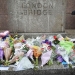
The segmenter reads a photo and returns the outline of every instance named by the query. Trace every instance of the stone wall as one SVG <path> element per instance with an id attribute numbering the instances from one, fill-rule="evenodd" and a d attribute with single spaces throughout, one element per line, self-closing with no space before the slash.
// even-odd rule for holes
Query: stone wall
<path id="1" fill-rule="evenodd" d="M 4 12 L 5 14 L 4 16 L 2 12 L 2 14 L 1 17 L 2 15 L 0 22 L 1 22 L 0 25 L 1 26 L 0 29 L 1 30 L 9 29 L 11 32 L 16 32 L 31 33 L 45 33 L 64 32 L 65 30 L 65 19 L 66 15 L 65 17 L 66 13 L 66 0 L 1 0 L 0 1 L 2 1 L 2 3 L 1 7 L 2 11 L 1 12 L 5 11 Z"/>
<path id="2" fill-rule="evenodd" d="M 61 32 L 66 30 L 69 29 L 71 30 L 72 28 L 74 31 L 75 27 L 75 15 L 71 15 L 72 11 L 74 11 L 75 9 L 75 0 L 31 0 L 33 1 L 29 0 L 0 0 L 0 31 L 3 30 L 7 30 L 7 29 L 11 31 L 12 32 L 16 32 L 31 33 L 42 33 L 47 32 L 45 33 L 57 32 Z M 27 4 L 29 3 L 32 5 Z"/>
<path id="3" fill-rule="evenodd" d="M 75 9 L 75 0 L 67 0 L 67 4 L 66 13 L 66 24 L 65 28 L 68 29 L 75 29 L 75 15 L 71 15 L 72 11 L 74 11 Z"/>
<path id="4" fill-rule="evenodd" d="M 8 20 L 8 11 L 6 5 L 7 7 L 7 0 L 0 0 L 0 30 L 4 30 L 9 29 Z"/>

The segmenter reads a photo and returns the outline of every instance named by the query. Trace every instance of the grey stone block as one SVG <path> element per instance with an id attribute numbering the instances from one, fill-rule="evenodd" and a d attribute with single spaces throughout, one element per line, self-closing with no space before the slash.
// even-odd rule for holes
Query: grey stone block
<path id="1" fill-rule="evenodd" d="M 31 70 L 27 70 L 23 71 L 25 70 L 21 71 L 0 71 L 1 75 L 61 75 L 59 74 L 64 75 L 74 75 L 75 74 L 74 71 L 75 69 L 53 69 L 41 70 L 35 70 L 29 69 Z"/>
<path id="2" fill-rule="evenodd" d="M 48 33 L 51 32 L 49 33 L 56 32 L 60 32 L 65 31 L 64 28 L 65 30 L 64 26 L 65 28 L 65 18 L 66 10 L 65 12 L 66 8 L 66 2 L 65 0 L 61 1 L 63 0 L 8 0 L 7 2 L 8 6 L 7 4 L 9 17 L 9 24 L 8 24 L 10 29 L 9 30 L 13 32 L 18 32 L 33 33 L 37 33 L 35 32 L 40 33 L 40 32 L 42 33 L 46 33 L 44 32 Z"/>

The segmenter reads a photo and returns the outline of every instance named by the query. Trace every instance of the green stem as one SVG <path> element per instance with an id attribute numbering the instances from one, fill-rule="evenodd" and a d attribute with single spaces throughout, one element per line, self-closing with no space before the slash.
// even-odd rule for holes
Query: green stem
<path id="1" fill-rule="evenodd" d="M 49 66 L 53 64 L 53 60 L 51 60 L 53 59 L 49 60 L 48 64 Z"/>
<path id="2" fill-rule="evenodd" d="M 36 58 L 36 66 L 38 66 L 38 58 Z"/>
<path id="3" fill-rule="evenodd" d="M 72 69 L 72 65 L 70 64 L 69 63 L 69 68 Z"/>
<path id="4" fill-rule="evenodd" d="M 38 69 L 37 65 L 38 67 L 38 58 L 36 58 L 36 60 L 34 62 L 34 70 L 37 70 Z"/>

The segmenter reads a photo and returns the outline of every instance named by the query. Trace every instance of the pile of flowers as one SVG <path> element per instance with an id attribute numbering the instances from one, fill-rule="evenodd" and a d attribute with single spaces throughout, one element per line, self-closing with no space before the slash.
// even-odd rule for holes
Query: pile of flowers
<path id="1" fill-rule="evenodd" d="M 72 39 L 66 36 L 67 37 L 64 37 L 60 34 L 56 35 L 52 35 L 48 36 L 44 35 L 38 36 L 35 38 L 31 37 L 33 38 L 29 38 L 25 39 L 26 38 L 22 35 L 23 36 L 13 35 L 15 36 L 10 35 L 9 31 L 5 31 L 1 33 L 0 34 L 0 65 L 9 65 L 13 64 L 16 65 L 16 70 L 23 70 L 37 67 L 39 62 L 38 58 L 39 59 L 41 60 L 41 64 L 40 67 L 44 67 L 46 63 L 47 64 L 48 62 L 48 65 L 53 65 L 54 60 L 55 61 L 59 63 L 65 65 L 63 66 L 67 65 L 71 66 L 72 68 L 72 66 L 75 62 L 75 48 L 74 43 L 75 39 Z"/>

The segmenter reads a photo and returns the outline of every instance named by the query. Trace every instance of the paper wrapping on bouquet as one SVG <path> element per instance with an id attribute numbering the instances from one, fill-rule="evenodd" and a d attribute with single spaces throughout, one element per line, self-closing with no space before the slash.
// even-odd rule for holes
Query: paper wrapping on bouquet
<path id="1" fill-rule="evenodd" d="M 67 52 L 68 55 L 71 51 L 72 49 L 72 48 L 74 45 L 74 43 L 70 41 L 66 41 L 62 40 L 64 41 L 60 41 L 60 46 L 64 48 Z"/>
<path id="2" fill-rule="evenodd" d="M 6 48 L 4 51 L 4 53 L 6 61 L 8 61 L 12 53 L 12 49 L 10 48 Z"/>
<path id="3" fill-rule="evenodd" d="M 9 33 L 8 29 L 7 31 L 2 32 L 0 33 L 0 37 L 4 37 L 8 35 Z"/>
<path id="4" fill-rule="evenodd" d="M 69 63 L 69 57 L 66 51 L 63 47 L 58 47 L 57 54 L 60 54 L 62 57 L 67 63 L 68 65 Z"/>
<path id="5" fill-rule="evenodd" d="M 26 56 L 32 59 L 33 60 L 34 60 L 33 57 L 33 50 L 31 48 L 26 54 Z"/>
<path id="6" fill-rule="evenodd" d="M 0 59 L 4 59 L 3 58 L 4 53 L 2 48 L 0 48 Z"/>
<path id="7" fill-rule="evenodd" d="M 69 55 L 69 57 L 75 64 L 75 50 L 72 50 Z"/>
<path id="8" fill-rule="evenodd" d="M 41 57 L 42 65 L 41 63 L 42 68 L 50 59 L 52 52 L 52 50 L 48 51 L 42 54 Z"/>
<path id="9" fill-rule="evenodd" d="M 64 40 L 63 36 L 60 34 L 58 34 L 57 37 L 59 41 L 60 41 Z"/>
<path id="10" fill-rule="evenodd" d="M 0 48 L 4 48 L 8 47 L 8 43 L 5 42 L 7 41 L 0 41 Z"/>
<path id="11" fill-rule="evenodd" d="M 2 48 L 4 53 L 5 59 L 8 60 L 11 54 L 11 49 L 7 47 L 9 47 L 8 42 L 7 40 L 3 41 L 0 41 L 0 48 Z"/>
<path id="12" fill-rule="evenodd" d="M 48 39 L 48 40 L 52 42 L 53 40 L 54 42 L 54 37 L 53 36 L 49 36 Z"/>
<path id="13" fill-rule="evenodd" d="M 19 42 L 14 44 L 15 52 L 14 54 L 16 55 L 17 54 L 22 50 L 20 49 L 22 45 L 22 44 L 23 43 Z"/>
<path id="14" fill-rule="evenodd" d="M 18 39 L 23 43 L 25 43 L 24 35 L 23 35 Z"/>
<path id="15" fill-rule="evenodd" d="M 25 44 L 23 44 L 20 49 L 25 52 L 28 52 L 29 50 L 29 46 Z"/>
<path id="16" fill-rule="evenodd" d="M 26 44 L 29 46 L 33 46 L 33 41 L 35 41 L 35 39 L 33 38 L 29 38 L 26 40 Z"/>
<path id="17" fill-rule="evenodd" d="M 20 70 L 24 70 L 32 68 L 34 68 L 34 66 L 27 57 L 23 57 L 19 62 L 16 68 L 15 69 L 16 71 Z"/>

